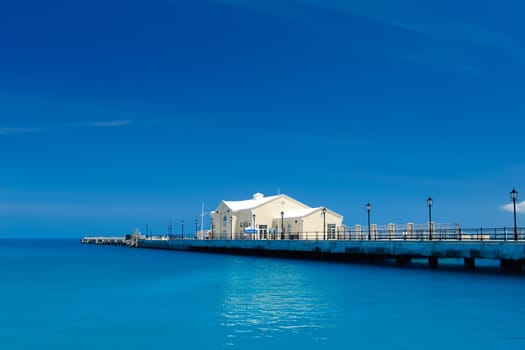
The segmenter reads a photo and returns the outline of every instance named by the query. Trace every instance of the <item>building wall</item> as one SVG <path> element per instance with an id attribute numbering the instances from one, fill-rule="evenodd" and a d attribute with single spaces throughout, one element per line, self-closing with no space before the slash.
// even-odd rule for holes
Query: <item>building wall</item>
<path id="1" fill-rule="evenodd" d="M 253 216 L 252 211 L 251 209 L 248 209 L 244 210 L 238 211 L 233 214 L 236 218 L 236 223 L 234 226 L 234 238 L 238 239 L 242 237 L 244 234 L 244 230 L 249 227 L 253 227 Z"/>
<path id="2" fill-rule="evenodd" d="M 254 213 L 256 214 L 256 224 L 258 228 L 261 225 L 266 225 L 268 229 L 275 227 L 274 219 L 281 217 L 281 212 L 285 212 L 293 210 L 304 209 L 308 208 L 308 206 L 284 196 L 281 196 L 275 200 L 254 209 Z M 287 222 L 285 228 L 287 227 Z"/>
<path id="3" fill-rule="evenodd" d="M 304 222 L 303 229 L 304 227 L 304 233 L 301 237 L 301 239 L 323 239 L 323 235 L 325 231 L 323 228 L 323 224 L 324 218 L 321 210 L 318 210 L 303 218 Z M 342 225 L 343 218 L 339 216 L 328 210 L 326 212 L 326 232 L 328 232 L 328 226 L 331 224 L 335 224 L 336 229 Z"/>
<path id="4" fill-rule="evenodd" d="M 234 216 L 233 219 L 234 228 L 237 220 L 229 208 L 223 203 L 221 203 L 214 213 L 210 214 L 213 220 L 213 232 L 214 238 L 230 239 L 231 233 L 231 227 L 230 216 Z"/>
<path id="5" fill-rule="evenodd" d="M 276 239 L 300 239 L 300 234 L 303 230 L 303 222 L 301 218 L 285 218 L 282 221 L 281 218 L 274 218 L 272 222 L 272 226 L 271 226 L 276 234 Z M 281 234 L 282 230 L 282 226 L 284 226 L 284 236 Z"/>
<path id="6" fill-rule="evenodd" d="M 302 239 L 323 239 L 323 227 L 322 229 L 323 221 L 321 211 L 317 211 L 304 218 L 303 217 L 304 225 L 304 231 Z"/>
<path id="7" fill-rule="evenodd" d="M 294 239 L 323 239 L 323 235 L 325 232 L 323 229 L 323 215 L 321 210 L 318 210 L 304 217 L 290 218 L 284 218 L 283 222 L 284 226 L 284 238 L 287 239 L 291 238 Z M 327 210 L 326 215 L 326 234 L 327 238 L 337 238 L 337 230 L 342 224 L 343 218 Z M 280 218 L 274 218 L 272 224 L 275 231 L 279 233 L 278 238 L 281 237 L 280 233 L 282 224 Z M 335 231 L 332 236 L 328 236 L 329 232 L 328 228 L 330 224 L 335 224 Z"/>

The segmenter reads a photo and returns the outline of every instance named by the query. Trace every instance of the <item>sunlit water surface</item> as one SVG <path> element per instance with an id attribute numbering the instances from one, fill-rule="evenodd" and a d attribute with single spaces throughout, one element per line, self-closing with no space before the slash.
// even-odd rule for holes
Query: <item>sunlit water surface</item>
<path id="1" fill-rule="evenodd" d="M 229 349 L 470 349 L 525 349 L 525 276 L 507 275 L 492 271 L 469 273 L 462 270 L 362 265 L 182 252 L 82 245 L 76 240 L 0 240 L 0 349 L 180 349 L 184 348 Z"/>

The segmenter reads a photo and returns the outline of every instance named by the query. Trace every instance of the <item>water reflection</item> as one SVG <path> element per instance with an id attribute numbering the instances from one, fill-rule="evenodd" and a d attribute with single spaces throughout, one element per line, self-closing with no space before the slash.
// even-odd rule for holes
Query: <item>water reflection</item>
<path id="1" fill-rule="evenodd" d="M 221 326 L 226 327 L 227 345 L 234 345 L 237 341 L 248 338 L 271 338 L 294 334 L 311 339 L 319 339 L 319 331 L 326 327 L 330 324 L 327 300 L 322 288 L 314 278 L 310 278 L 299 264 L 268 259 L 236 259 L 228 271 L 224 279 L 225 285 L 222 303 Z"/>

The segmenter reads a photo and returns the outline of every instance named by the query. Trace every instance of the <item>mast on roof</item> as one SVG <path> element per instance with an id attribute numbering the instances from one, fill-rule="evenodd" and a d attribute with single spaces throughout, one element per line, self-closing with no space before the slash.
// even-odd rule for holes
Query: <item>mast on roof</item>
<path id="1" fill-rule="evenodd" d="M 201 231 L 202 235 L 204 231 L 204 217 L 207 213 L 204 212 L 204 204 L 202 201 L 201 214 Z"/>

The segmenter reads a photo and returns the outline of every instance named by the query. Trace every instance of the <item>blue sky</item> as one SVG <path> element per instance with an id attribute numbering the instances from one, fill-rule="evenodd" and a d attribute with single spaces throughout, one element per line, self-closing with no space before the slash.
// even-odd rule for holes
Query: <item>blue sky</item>
<path id="1" fill-rule="evenodd" d="M 0 16 L 0 237 L 79 237 L 85 234 L 122 234 L 149 224 L 154 233 L 165 232 L 171 219 L 177 232 L 181 220 L 191 223 L 200 215 L 202 201 L 210 211 L 222 200 L 241 200 L 258 191 L 270 196 L 280 191 L 313 206 L 324 205 L 344 215 L 346 225 L 366 224 L 365 203 L 372 203 L 372 221 L 379 224 L 412 222 L 423 223 L 427 220 L 426 197 L 434 197 L 433 220 L 442 223 L 459 223 L 465 227 L 512 226 L 512 212 L 505 209 L 512 188 L 525 191 L 524 129 L 525 125 L 525 28 L 522 24 L 523 2 L 456 1 L 216 0 L 87 1 L 20 1 L 2 3 Z M 523 226 L 524 214 L 519 213 L 518 224 Z"/>

